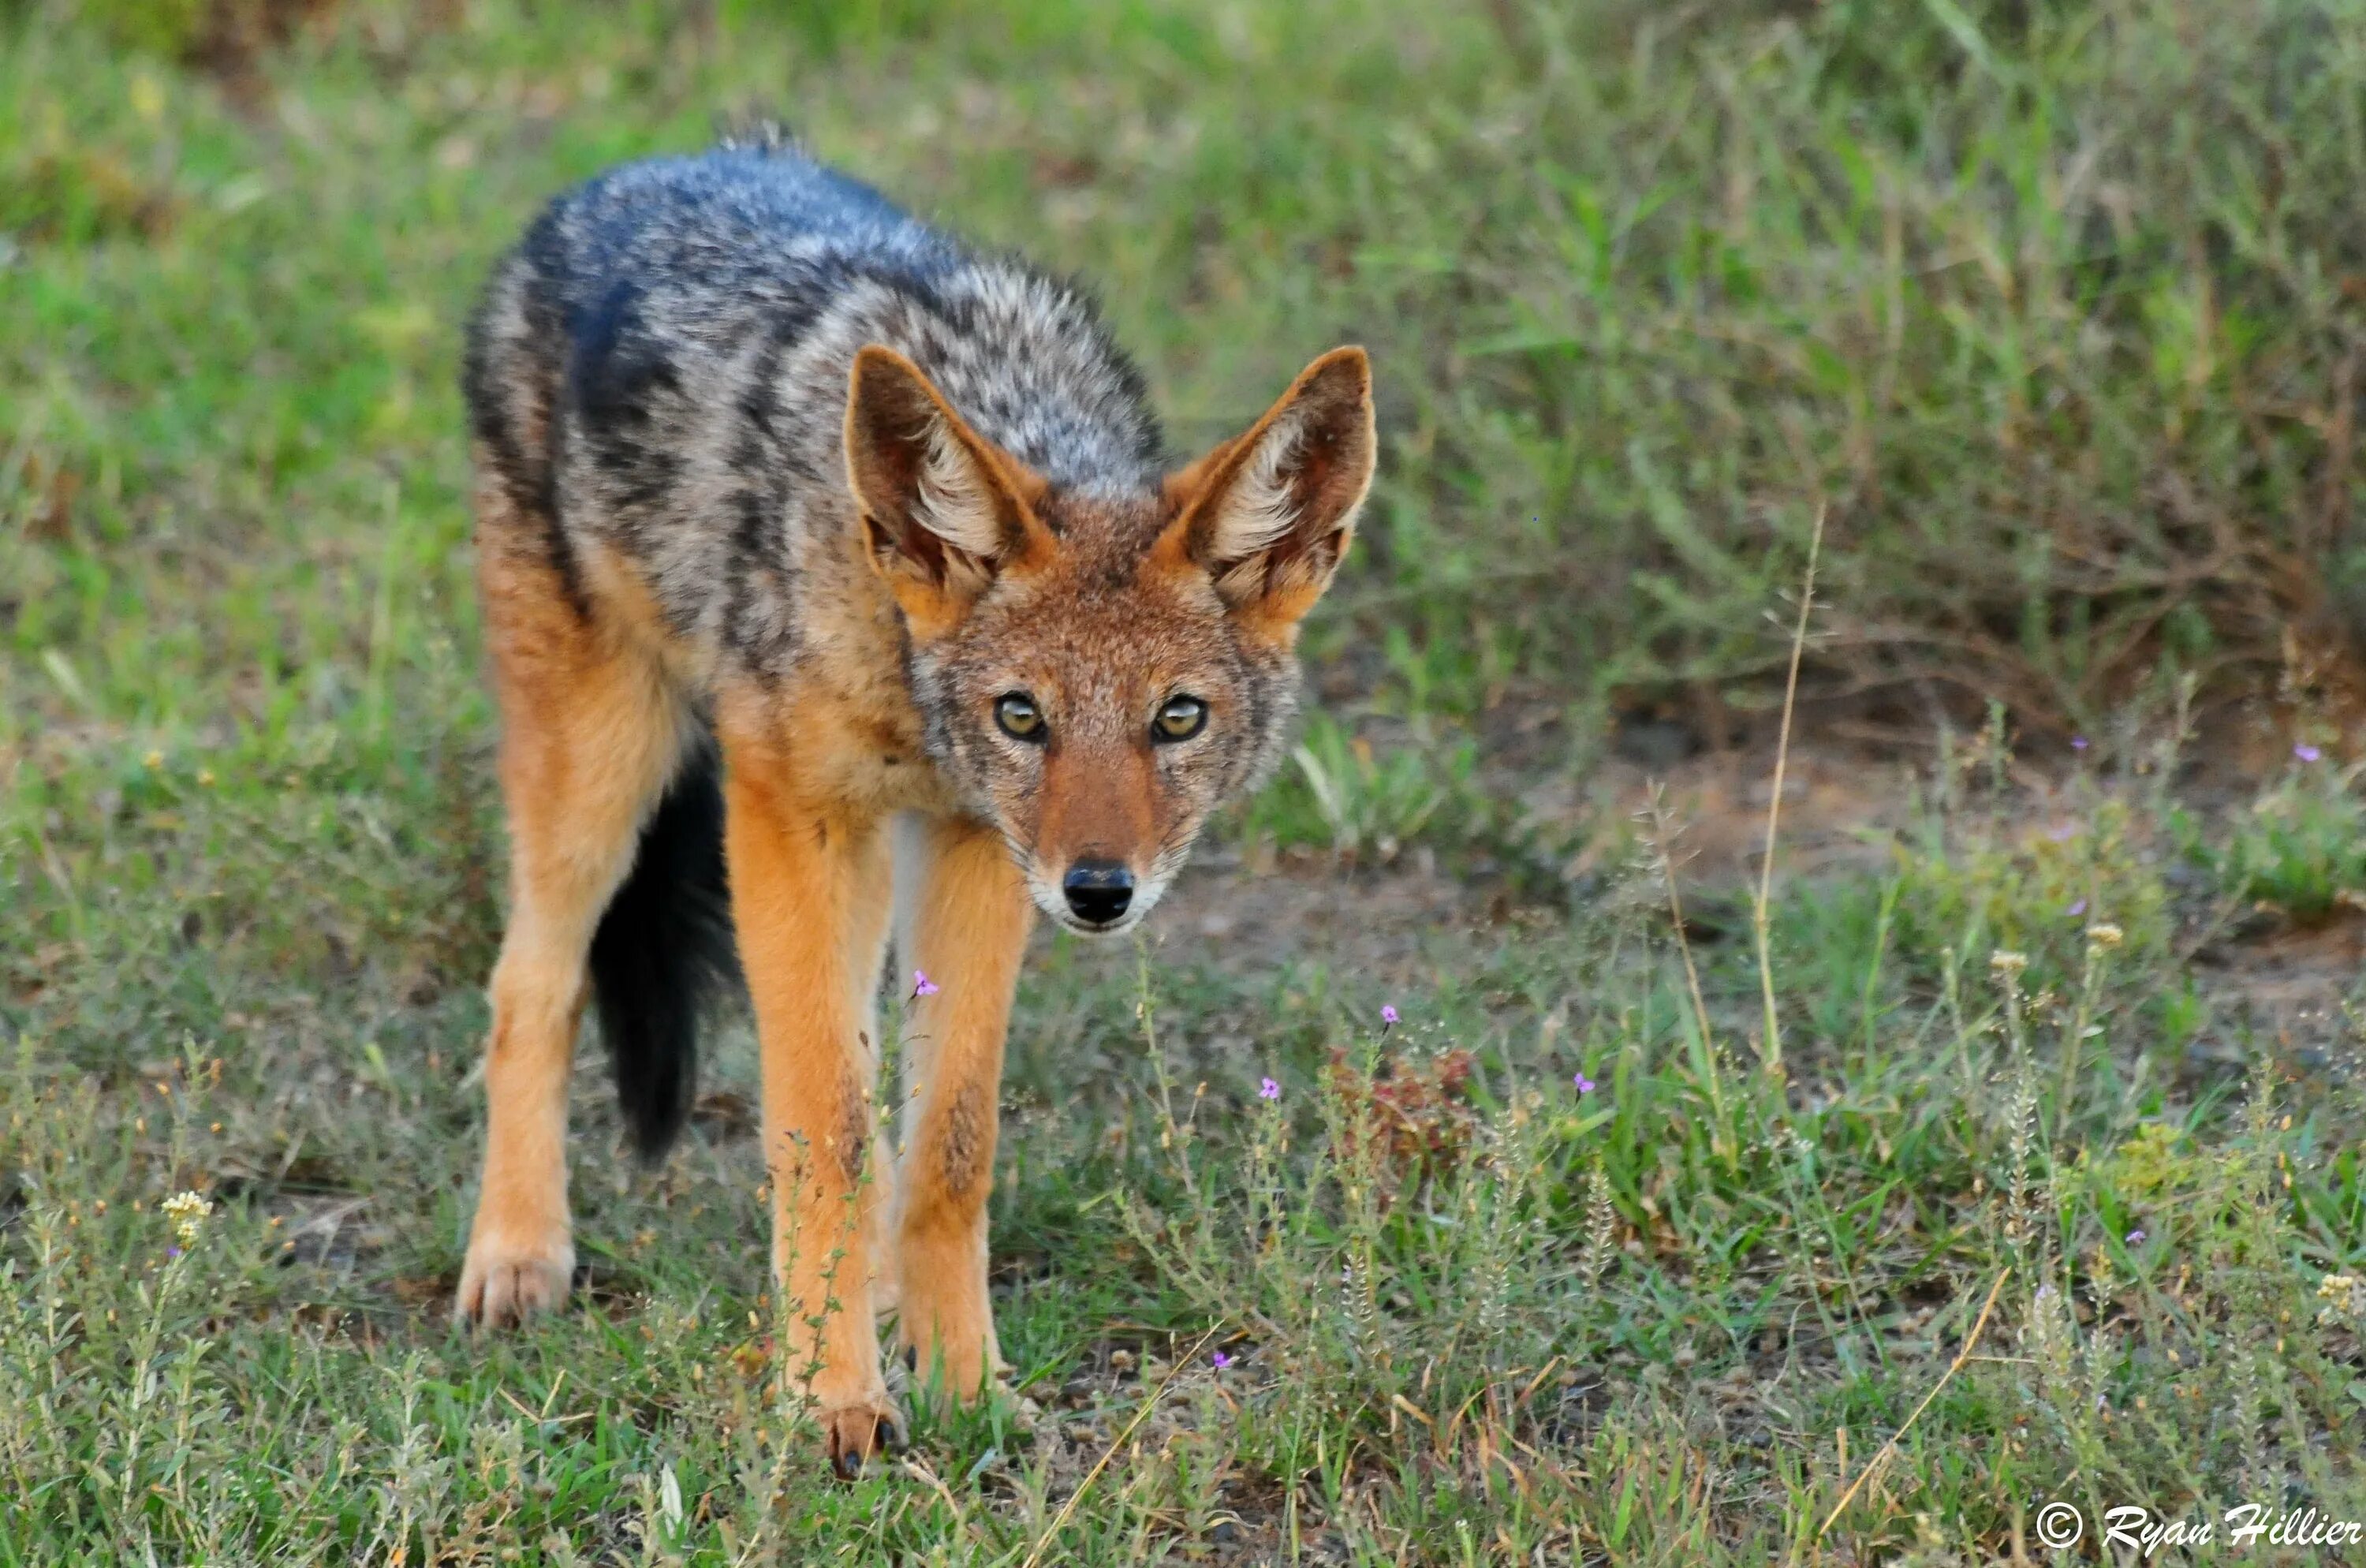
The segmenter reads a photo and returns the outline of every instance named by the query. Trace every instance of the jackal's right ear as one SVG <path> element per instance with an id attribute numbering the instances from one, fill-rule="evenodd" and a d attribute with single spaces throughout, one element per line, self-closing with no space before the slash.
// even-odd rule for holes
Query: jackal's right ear
<path id="1" fill-rule="evenodd" d="M 1327 586 L 1352 538 L 1355 518 L 1372 480 L 1376 449 L 1369 364 L 1363 349 L 1346 345 L 1318 357 L 1249 431 L 1166 479 L 1167 492 L 1178 513 L 1155 548 L 1157 556 L 1203 570 L 1237 623 L 1287 645 L 1301 619 Z"/>
<path id="2" fill-rule="evenodd" d="M 858 351 L 851 376 L 844 439 L 850 486 L 859 506 L 864 549 L 905 610 L 915 635 L 925 638 L 951 629 L 1000 571 L 1033 561 L 1055 547 L 1031 505 L 1045 487 L 1040 478 L 972 430 L 911 360 L 887 347 L 872 344 Z"/>

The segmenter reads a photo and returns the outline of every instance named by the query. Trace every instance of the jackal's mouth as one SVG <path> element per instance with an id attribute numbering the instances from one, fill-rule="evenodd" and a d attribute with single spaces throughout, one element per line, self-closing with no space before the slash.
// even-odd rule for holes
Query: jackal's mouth
<path id="1" fill-rule="evenodd" d="M 1124 935 L 1141 923 L 1142 916 L 1130 916 L 1110 923 L 1092 924 L 1062 913 L 1054 913 L 1053 919 L 1061 928 L 1074 934 L 1093 939 L 1106 939 Z"/>

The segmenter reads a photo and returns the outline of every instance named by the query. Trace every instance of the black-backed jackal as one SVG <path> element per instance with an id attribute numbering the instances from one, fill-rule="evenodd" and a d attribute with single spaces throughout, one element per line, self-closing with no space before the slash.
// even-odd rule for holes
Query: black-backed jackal
<path id="1" fill-rule="evenodd" d="M 560 1303 L 573 1269 L 565 1154 L 567 1083 L 580 1010 L 597 1005 L 634 1145 L 661 1154 L 689 1108 L 699 1001 L 738 964 L 754 1004 L 779 1280 L 831 1458 L 846 1472 L 895 1435 L 876 1325 L 892 1310 L 902 1344 L 959 1395 L 975 1395 L 997 1367 L 986 1232 L 1006 1021 L 1034 908 L 1077 932 L 1123 931 L 1155 903 L 1213 806 L 1255 783 L 1275 759 L 1296 696 L 1295 629 L 1340 562 L 1375 460 L 1368 361 L 1353 347 L 1319 357 L 1247 433 L 1171 471 L 1140 378 L 1075 288 L 939 234 L 772 135 L 619 169 L 557 200 L 499 267 L 472 325 L 467 370 L 489 653 L 504 723 L 500 768 L 513 833 L 512 913 L 491 987 L 487 1156 L 456 1313 L 496 1325 Z M 873 1126 L 874 1003 L 892 926 L 900 972 L 920 971 L 899 1161 Z"/>

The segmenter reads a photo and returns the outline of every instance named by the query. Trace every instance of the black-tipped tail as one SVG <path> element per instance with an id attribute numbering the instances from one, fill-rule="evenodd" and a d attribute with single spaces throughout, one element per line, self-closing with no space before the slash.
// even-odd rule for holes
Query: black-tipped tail
<path id="1" fill-rule="evenodd" d="M 641 835 L 633 870 L 603 915 L 591 948 L 590 969 L 601 1026 L 610 1052 L 628 1143 L 643 1159 L 655 1161 L 667 1151 L 687 1119 L 695 1094 L 697 1031 L 706 1005 L 737 981 L 738 964 L 727 897 L 718 761 L 711 748 L 702 748 L 686 761 Z"/>

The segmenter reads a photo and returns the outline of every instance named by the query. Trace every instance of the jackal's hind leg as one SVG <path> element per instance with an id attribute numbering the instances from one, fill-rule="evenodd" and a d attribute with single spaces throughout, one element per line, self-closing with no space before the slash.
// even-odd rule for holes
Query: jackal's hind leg
<path id="1" fill-rule="evenodd" d="M 489 1115 L 482 1183 L 454 1314 L 468 1323 L 501 1326 L 558 1305 L 567 1296 L 573 1265 L 566 1163 L 567 1095 L 574 1037 L 586 993 L 586 955 L 602 913 L 632 866 L 639 829 L 680 758 L 683 728 L 678 704 L 648 655 L 569 602 L 554 571 L 513 526 L 517 520 L 499 497 L 480 497 L 480 559 L 490 655 L 504 724 L 499 765 L 512 837 L 512 912 L 490 987 L 493 1016 L 485 1066 Z"/>

